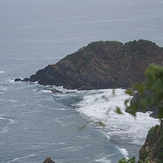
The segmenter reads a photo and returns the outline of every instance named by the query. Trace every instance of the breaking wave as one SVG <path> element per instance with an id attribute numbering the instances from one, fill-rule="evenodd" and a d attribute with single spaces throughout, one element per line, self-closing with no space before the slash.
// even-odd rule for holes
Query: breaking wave
<path id="1" fill-rule="evenodd" d="M 125 90 L 123 89 L 116 89 L 115 94 L 114 96 L 113 91 L 114 90 L 108 89 L 110 90 L 99 90 L 102 91 L 97 94 L 84 96 L 82 100 L 78 103 L 78 106 L 77 111 L 78 111 L 85 116 L 90 119 L 93 123 L 98 124 L 97 122 L 102 122 L 105 126 L 104 132 L 110 137 L 113 137 L 117 135 L 120 135 L 122 140 L 129 140 L 134 144 L 142 145 L 145 139 L 147 133 L 150 128 L 155 125 L 159 123 L 159 121 L 158 120 L 151 117 L 149 117 L 149 113 L 137 113 L 136 119 L 131 115 L 125 112 L 125 108 L 124 101 L 129 98 L 129 96 L 125 94 Z M 116 107 L 121 107 L 123 113 L 124 114 L 120 115 L 115 112 L 116 108 Z"/>

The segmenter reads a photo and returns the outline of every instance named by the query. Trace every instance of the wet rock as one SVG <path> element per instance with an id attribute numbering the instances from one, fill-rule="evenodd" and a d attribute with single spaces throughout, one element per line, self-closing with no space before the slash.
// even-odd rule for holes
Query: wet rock
<path id="1" fill-rule="evenodd" d="M 163 102 L 158 105 L 154 105 L 149 107 L 149 106 L 146 108 L 141 108 L 143 107 L 138 105 L 137 112 L 143 112 L 144 113 L 149 112 L 150 113 L 150 117 L 157 118 L 158 118 L 159 108 L 163 107 Z M 135 94 L 131 100 L 131 103 L 133 104 L 135 104 L 133 103 L 138 104 L 138 99 L 139 101 L 140 95 L 137 93 L 135 93 Z M 151 96 L 151 93 L 149 92 L 144 93 L 147 95 L 145 96 Z M 125 111 L 128 112 L 128 110 Z"/>
<path id="2" fill-rule="evenodd" d="M 25 82 L 29 82 L 31 80 L 28 78 L 23 78 L 25 79 L 17 78 L 13 81 L 17 82 L 20 81 Z"/>
<path id="3" fill-rule="evenodd" d="M 19 78 L 16 78 L 14 81 L 16 82 L 21 81 L 23 80 Z"/>
<path id="4" fill-rule="evenodd" d="M 29 78 L 25 78 L 21 81 L 25 82 L 29 82 L 31 80 Z"/>

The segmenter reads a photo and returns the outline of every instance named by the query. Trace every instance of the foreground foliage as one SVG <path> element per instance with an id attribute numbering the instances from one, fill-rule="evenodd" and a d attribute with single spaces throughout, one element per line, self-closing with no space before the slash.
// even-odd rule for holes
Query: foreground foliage
<path id="1" fill-rule="evenodd" d="M 147 70 L 145 73 L 146 77 L 146 79 L 145 83 L 134 84 L 130 89 L 126 91 L 127 94 L 132 95 L 134 95 L 136 91 L 138 95 L 138 99 L 135 101 L 133 103 L 132 101 L 130 106 L 127 105 L 129 101 L 130 100 L 126 100 L 125 103 L 127 109 L 126 110 L 126 111 L 135 116 L 138 108 L 141 108 L 145 110 L 148 108 L 153 107 L 158 107 L 158 118 L 161 120 L 163 117 L 163 67 L 162 67 L 155 65 L 151 65 Z"/>
<path id="2" fill-rule="evenodd" d="M 126 110 L 126 111 L 134 116 L 136 116 L 136 113 L 139 107 L 145 110 L 148 108 L 157 107 L 158 109 L 158 116 L 157 116 L 160 120 L 162 127 L 163 123 L 161 121 L 163 118 L 163 67 L 162 67 L 155 65 L 151 65 L 147 70 L 145 73 L 146 77 L 146 81 L 143 83 L 136 84 L 132 85 L 132 87 L 126 91 L 126 94 L 130 95 L 134 95 L 135 93 L 136 92 L 138 96 L 137 100 L 133 101 L 128 107 L 128 104 L 130 100 L 126 100 L 125 103 L 127 109 Z M 156 125 L 158 126 L 151 128 L 148 133 L 147 140 L 149 140 L 151 143 L 150 139 L 152 138 L 155 139 L 154 135 L 156 135 L 156 132 L 158 128 L 160 133 L 159 134 L 160 139 L 159 146 L 158 148 L 158 145 L 156 143 L 157 139 L 152 141 L 154 142 L 156 147 L 153 158 L 159 161 L 156 162 L 158 162 L 162 161 L 162 153 L 163 143 L 160 144 L 161 141 L 162 143 L 162 138 L 163 134 L 160 126 Z M 142 154 L 143 153 L 140 153 L 141 157 L 139 158 L 143 158 L 143 161 L 139 159 L 139 163 L 149 163 L 153 161 L 149 160 L 151 159 L 147 157 L 149 153 L 145 153 L 147 154 L 143 157 Z M 136 159 L 134 158 L 129 159 L 123 158 L 117 163 L 136 163 Z M 117 113 L 120 113 L 121 115 L 121 111 L 120 108 L 117 108 Z M 151 150 L 150 148 L 149 152 Z"/>

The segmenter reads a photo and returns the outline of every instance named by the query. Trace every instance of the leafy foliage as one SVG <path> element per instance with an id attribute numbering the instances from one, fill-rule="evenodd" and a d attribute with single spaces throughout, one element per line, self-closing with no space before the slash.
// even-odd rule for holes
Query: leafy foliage
<path id="1" fill-rule="evenodd" d="M 136 116 L 137 109 L 140 107 L 145 109 L 148 107 L 150 107 L 157 106 L 159 110 L 158 114 L 158 118 L 160 118 L 160 121 L 163 117 L 163 67 L 155 65 L 150 65 L 150 66 L 145 73 L 146 77 L 146 79 L 145 83 L 134 84 L 130 89 L 126 90 L 126 94 L 131 95 L 133 96 L 135 93 L 136 91 L 138 95 L 138 99 L 134 102 L 131 103 L 129 107 L 128 104 L 129 100 L 126 100 L 125 103 L 126 108 L 127 112 L 128 112 L 134 116 Z M 147 139 L 152 138 L 154 139 L 155 131 L 156 130 L 160 127 L 157 124 L 157 126 L 152 128 L 149 130 Z M 128 159 L 123 158 L 117 163 L 136 163 L 135 157 L 127 160 Z M 150 161 L 147 157 L 147 153 L 141 153 L 141 158 L 145 159 L 144 160 L 144 161 L 139 160 L 139 163 L 149 163 Z M 163 146 L 162 146 L 158 148 L 159 152 L 155 152 L 158 154 L 155 156 L 161 160 L 162 158 L 162 150 Z M 121 113 L 121 111 L 118 107 L 117 112 L 117 113 Z"/>
<path id="2" fill-rule="evenodd" d="M 120 162 L 117 163 L 136 163 L 136 161 L 135 157 L 128 159 L 124 158 L 118 161 Z M 146 161 L 139 160 L 138 162 L 141 163 L 150 163 L 149 159 L 148 158 L 144 160 Z"/>
<path id="3" fill-rule="evenodd" d="M 119 161 L 118 163 L 135 163 L 136 161 L 134 156 L 133 158 L 129 159 L 124 158 Z"/>
<path id="4" fill-rule="evenodd" d="M 127 108 L 126 111 L 135 116 L 138 108 L 140 107 L 141 108 L 145 109 L 148 107 L 158 106 L 159 110 L 158 116 L 160 119 L 163 118 L 163 67 L 162 67 L 155 65 L 150 65 L 150 66 L 145 73 L 146 77 L 146 79 L 145 83 L 131 85 L 133 86 L 128 90 L 126 92 L 127 94 L 132 95 L 135 93 L 135 90 L 138 94 L 138 100 L 134 102 L 133 101 L 129 107 L 125 102 Z"/>
<path id="5" fill-rule="evenodd" d="M 124 158 L 118 161 L 120 162 L 117 163 L 136 163 L 136 161 L 135 157 L 128 159 Z M 142 163 L 150 163 L 148 158 L 146 159 L 145 160 L 145 161 L 140 160 L 137 162 Z"/>

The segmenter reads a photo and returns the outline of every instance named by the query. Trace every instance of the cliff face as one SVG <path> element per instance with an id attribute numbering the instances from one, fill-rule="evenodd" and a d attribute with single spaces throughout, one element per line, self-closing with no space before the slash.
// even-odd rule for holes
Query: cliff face
<path id="1" fill-rule="evenodd" d="M 149 41 L 143 40 L 137 40 L 139 41 L 134 41 L 123 44 L 119 42 L 115 41 L 108 41 L 104 42 L 102 41 L 90 43 L 89 45 L 80 49 L 76 52 L 64 58 L 57 63 L 53 65 L 49 65 L 43 69 L 38 71 L 27 80 L 27 78 L 24 80 L 33 82 L 38 81 L 39 84 L 46 85 L 51 85 L 62 86 L 68 89 L 102 89 L 106 88 L 127 87 L 132 83 L 141 82 L 145 79 L 144 74 L 145 69 L 152 63 L 160 65 L 163 65 L 163 48 L 158 47 L 156 44 Z"/>
<path id="2" fill-rule="evenodd" d="M 163 161 L 163 121 L 162 121 L 160 126 L 158 125 L 150 129 L 148 133 L 147 138 L 139 153 L 139 156 L 142 161 L 145 162 L 145 160 L 149 160 L 150 163 L 162 163 Z"/>

